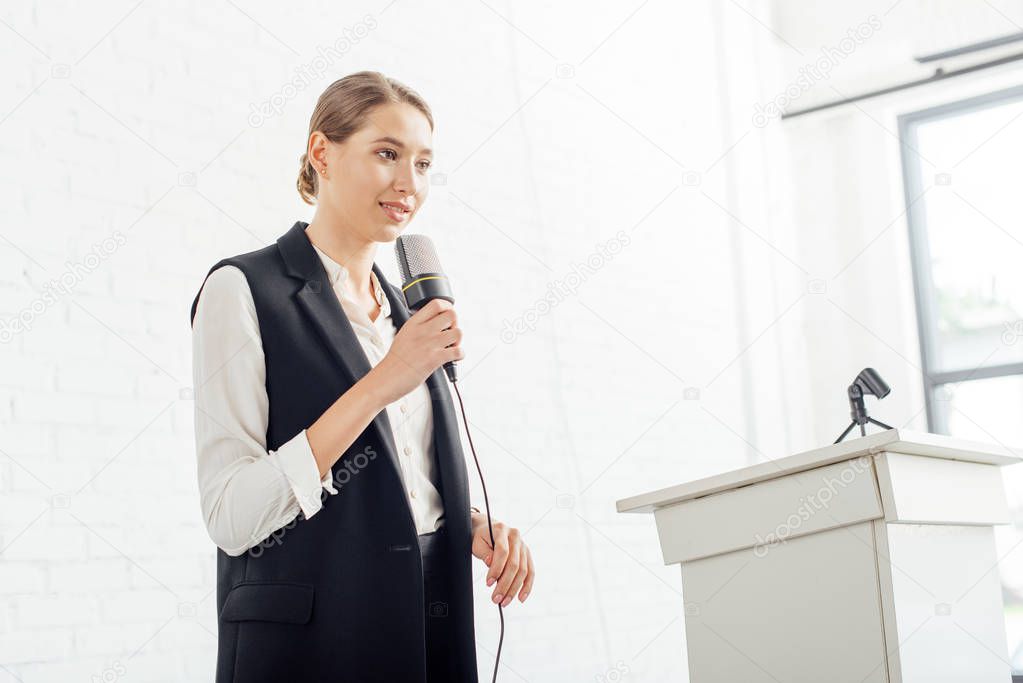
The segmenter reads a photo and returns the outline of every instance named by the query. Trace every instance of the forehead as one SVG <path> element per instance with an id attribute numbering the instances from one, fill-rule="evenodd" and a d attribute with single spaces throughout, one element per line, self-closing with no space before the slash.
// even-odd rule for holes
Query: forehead
<path id="1" fill-rule="evenodd" d="M 376 108 L 368 115 L 366 123 L 357 134 L 360 139 L 367 142 L 383 141 L 411 150 L 416 153 L 424 152 L 429 154 L 432 143 L 432 133 L 429 122 L 423 113 L 411 105 L 402 103 L 383 105 Z"/>

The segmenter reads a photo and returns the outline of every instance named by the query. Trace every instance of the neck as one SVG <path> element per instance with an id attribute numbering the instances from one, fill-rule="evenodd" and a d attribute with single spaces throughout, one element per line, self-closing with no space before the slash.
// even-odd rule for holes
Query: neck
<path id="1" fill-rule="evenodd" d="M 372 292 L 369 278 L 376 252 L 377 244 L 358 235 L 357 231 L 345 227 L 341 221 L 322 216 L 319 208 L 305 231 L 311 242 L 333 260 L 342 265 L 348 270 L 351 285 L 356 292 Z"/>

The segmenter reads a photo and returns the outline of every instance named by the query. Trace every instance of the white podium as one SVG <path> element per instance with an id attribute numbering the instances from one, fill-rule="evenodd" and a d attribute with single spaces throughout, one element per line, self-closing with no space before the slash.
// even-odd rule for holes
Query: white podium
<path id="1" fill-rule="evenodd" d="M 930 434 L 894 429 L 750 467 L 620 500 L 616 507 L 621 513 L 653 512 L 665 564 L 681 564 L 689 670 L 691 683 L 937 683 L 1009 683 L 1010 675 L 997 556 L 992 525 L 1010 521 L 999 467 L 1021 461 L 1006 448 Z"/>

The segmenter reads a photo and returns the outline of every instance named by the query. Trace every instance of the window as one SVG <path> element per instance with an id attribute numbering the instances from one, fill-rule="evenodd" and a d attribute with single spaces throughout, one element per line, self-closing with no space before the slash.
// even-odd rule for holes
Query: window
<path id="1" fill-rule="evenodd" d="M 929 429 L 934 432 L 1016 447 L 1023 447 L 1023 181 L 1023 86 L 899 117 L 904 178 Z M 1018 465 L 1003 470 L 1014 525 L 995 528 L 1003 587 L 1010 658 L 1014 673 L 1023 673 L 1023 473 Z"/>

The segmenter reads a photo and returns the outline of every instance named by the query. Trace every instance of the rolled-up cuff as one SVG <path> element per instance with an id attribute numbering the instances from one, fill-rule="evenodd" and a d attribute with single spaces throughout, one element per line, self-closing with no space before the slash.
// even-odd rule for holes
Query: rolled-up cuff
<path id="1" fill-rule="evenodd" d="M 338 492 L 335 488 L 333 484 L 333 472 L 329 471 L 324 477 L 321 481 L 322 486 L 332 495 L 336 495 Z"/>
<path id="2" fill-rule="evenodd" d="M 292 489 L 306 519 L 310 518 L 322 508 L 322 489 L 327 486 L 330 479 L 330 473 L 321 481 L 317 464 L 307 437 L 306 429 L 302 431 L 280 447 L 276 452 L 281 468 Z"/>

